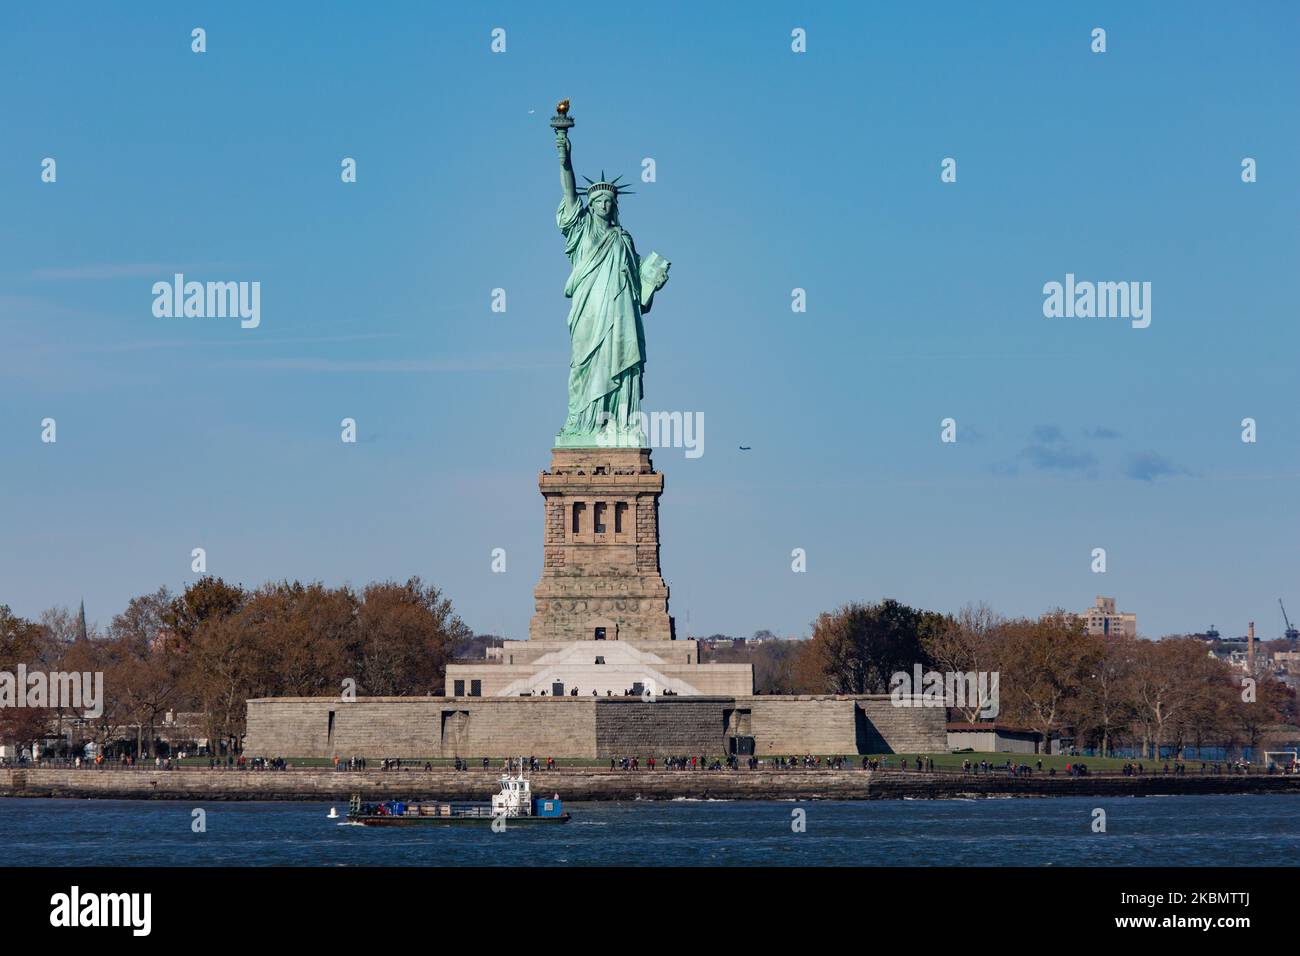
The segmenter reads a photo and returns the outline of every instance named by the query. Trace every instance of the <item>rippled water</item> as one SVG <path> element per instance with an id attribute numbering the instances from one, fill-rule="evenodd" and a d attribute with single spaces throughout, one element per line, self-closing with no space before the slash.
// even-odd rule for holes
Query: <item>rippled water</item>
<path id="1" fill-rule="evenodd" d="M 1292 795 L 1209 796 L 850 802 L 692 801 L 570 804 L 575 819 L 568 825 L 512 828 L 501 834 L 478 828 L 362 828 L 326 819 L 329 803 L 204 803 L 42 799 L 0 799 L 0 836 L 7 865 L 562 865 L 566 864 L 783 865 L 1292 865 L 1300 860 L 1300 799 Z M 191 831 L 192 809 L 206 810 L 206 834 Z M 1093 810 L 1106 810 L 1106 833 L 1092 833 Z M 806 811 L 806 833 L 792 833 L 793 810 Z"/>

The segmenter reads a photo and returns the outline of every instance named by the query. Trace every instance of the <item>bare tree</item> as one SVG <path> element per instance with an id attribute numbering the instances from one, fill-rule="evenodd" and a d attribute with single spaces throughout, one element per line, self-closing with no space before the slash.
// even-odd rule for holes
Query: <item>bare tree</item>
<path id="1" fill-rule="evenodd" d="M 1095 670 L 1098 652 L 1096 646 L 1084 640 L 1082 624 L 1058 610 L 1035 621 L 1021 620 L 1008 622 L 1000 667 L 1003 702 L 1007 703 L 1008 719 L 1017 719 L 1039 734 L 1045 752 L 1049 751 L 1051 736 L 1063 728 L 1073 702 L 1082 694 L 1085 683 Z"/>
<path id="2" fill-rule="evenodd" d="M 1090 654 L 1097 662 L 1085 680 L 1075 706 L 1073 716 L 1078 734 L 1088 733 L 1097 740 L 1102 756 L 1109 756 L 1113 750 L 1115 735 L 1126 731 L 1132 724 L 1137 712 L 1133 675 L 1138 651 L 1136 639 L 1122 635 L 1106 638 L 1084 636 L 1080 639 L 1091 644 Z"/>
<path id="3" fill-rule="evenodd" d="M 1134 664 L 1134 688 L 1139 720 L 1144 729 L 1143 754 L 1153 759 L 1159 759 L 1162 744 L 1169 742 L 1170 732 L 1204 689 L 1204 674 L 1205 650 L 1201 642 L 1190 638 L 1169 638 L 1158 642 L 1140 641 L 1135 645 L 1138 650 Z"/>
<path id="4" fill-rule="evenodd" d="M 923 636 L 922 643 L 926 652 L 936 666 L 949 672 L 974 673 L 998 671 L 1006 622 L 985 603 L 965 605 L 954 618 L 948 618 Z M 966 722 L 973 723 L 979 719 L 986 702 L 963 695 L 957 708 Z"/>

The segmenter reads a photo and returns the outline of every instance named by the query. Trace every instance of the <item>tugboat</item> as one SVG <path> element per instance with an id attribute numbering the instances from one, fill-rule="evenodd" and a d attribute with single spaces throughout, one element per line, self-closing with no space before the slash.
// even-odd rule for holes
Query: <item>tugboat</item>
<path id="1" fill-rule="evenodd" d="M 529 779 L 521 772 L 517 775 L 504 774 L 500 779 L 500 791 L 493 796 L 490 803 L 463 804 L 443 803 L 407 803 L 395 800 L 379 803 L 363 803 L 358 794 L 351 796 L 347 817 L 348 822 L 368 826 L 454 825 L 491 825 L 495 819 L 508 820 L 507 826 L 570 822 L 572 815 L 564 810 L 558 794 L 549 799 L 532 797 Z"/>

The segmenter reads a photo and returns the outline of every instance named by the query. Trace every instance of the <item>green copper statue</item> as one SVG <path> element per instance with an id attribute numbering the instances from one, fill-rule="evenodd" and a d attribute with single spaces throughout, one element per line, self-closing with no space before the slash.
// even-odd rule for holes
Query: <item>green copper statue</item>
<path id="1" fill-rule="evenodd" d="M 619 224 L 618 197 L 628 191 L 603 175 L 580 191 L 576 185 L 567 130 L 573 125 L 565 99 L 552 120 L 561 167 L 562 197 L 556 215 L 572 270 L 563 293 L 573 301 L 567 321 L 572 343 L 567 418 L 555 442 L 556 447 L 644 447 L 646 443 L 640 411 L 646 355 L 642 315 L 650 311 L 654 294 L 665 285 L 670 264 L 653 252 L 644 260 L 637 255 L 631 235 Z M 578 196 L 586 193 L 585 207 Z"/>

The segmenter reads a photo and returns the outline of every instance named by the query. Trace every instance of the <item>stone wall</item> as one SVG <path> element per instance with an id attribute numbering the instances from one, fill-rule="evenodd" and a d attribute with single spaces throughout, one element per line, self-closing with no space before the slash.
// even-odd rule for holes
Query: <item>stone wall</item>
<path id="1" fill-rule="evenodd" d="M 936 708 L 894 708 L 887 696 L 820 696 L 762 696 L 660 697 L 652 704 L 635 697 L 467 697 L 361 698 L 351 702 L 325 698 L 279 698 L 248 701 L 245 750 L 251 756 L 408 758 L 455 757 L 470 759 L 516 755 L 595 758 L 619 755 L 726 754 L 728 736 L 754 737 L 758 755 L 898 753 L 942 752 L 946 750 L 945 711 Z"/>
<path id="2" fill-rule="evenodd" d="M 933 753 L 947 751 L 946 712 L 943 708 L 903 708 L 894 706 L 889 695 L 811 695 L 807 696 L 756 696 L 737 700 L 738 705 L 751 707 L 753 733 L 758 754 L 786 755 L 817 754 Z"/>
<path id="3" fill-rule="evenodd" d="M 225 800 L 291 800 L 333 803 L 342 812 L 354 792 L 366 800 L 396 799 L 485 802 L 498 790 L 499 770 L 455 772 L 449 769 L 347 772 L 321 770 L 257 771 L 144 771 L 52 770 L 0 771 L 0 796 L 130 799 Z M 564 801 L 615 800 L 668 800 L 681 797 L 707 799 L 867 799 L 870 774 L 862 771 L 623 771 L 562 769 L 531 774 L 534 790 L 539 796 L 557 792 Z"/>
<path id="4" fill-rule="evenodd" d="M 860 739 L 860 753 L 941 753 L 947 751 L 946 709 L 929 707 L 897 707 L 888 695 L 874 696 L 856 698 L 865 719 L 862 729 L 866 739 Z"/>
<path id="5" fill-rule="evenodd" d="M 1300 793 L 1300 776 L 1252 774 L 1248 776 L 1150 775 L 1142 777 L 1049 777 L 1040 773 L 1027 778 L 991 775 L 813 770 L 628 771 L 565 768 L 531 775 L 536 793 L 558 792 L 565 801 L 695 798 L 777 800 L 938 798 L 1012 796 L 1124 796 L 1232 793 Z M 442 770 L 339 772 L 325 770 L 247 771 L 175 770 L 120 770 L 0 769 L 0 796 L 214 801 L 227 800 L 291 800 L 333 803 L 342 811 L 353 792 L 368 800 L 395 798 L 408 800 L 485 801 L 497 790 L 499 772 Z"/>
<path id="6" fill-rule="evenodd" d="M 723 755 L 726 751 L 727 718 L 734 705 L 733 698 L 683 697 L 662 697 L 653 702 L 630 698 L 599 700 L 596 705 L 596 752 L 600 758 L 640 755 L 644 761 L 645 756 Z"/>
<path id="7" fill-rule="evenodd" d="M 762 755 L 857 754 L 856 719 L 857 704 L 853 698 L 825 696 L 753 696 L 737 702 L 742 709 L 748 704 L 752 717 L 752 734 L 757 752 Z"/>
<path id="8" fill-rule="evenodd" d="M 352 702 L 315 698 L 279 698 L 248 701 L 245 752 L 253 756 L 324 757 L 362 755 L 371 758 L 481 757 L 526 754 L 572 757 L 595 757 L 595 699 L 578 699 L 532 698 L 361 698 Z"/>

